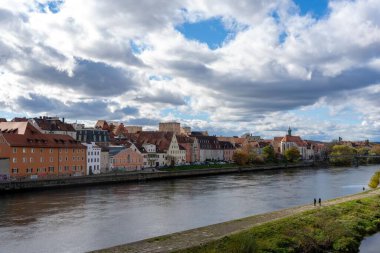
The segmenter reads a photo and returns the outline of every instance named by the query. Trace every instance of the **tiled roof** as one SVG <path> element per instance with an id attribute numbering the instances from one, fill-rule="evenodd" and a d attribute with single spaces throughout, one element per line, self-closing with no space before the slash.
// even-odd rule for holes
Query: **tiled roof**
<path id="1" fill-rule="evenodd" d="M 39 131 L 34 127 L 26 121 L 23 122 L 1 122 L 0 125 L 0 131 L 4 133 L 5 133 L 26 134 L 27 130 L 28 129 L 33 132 L 34 131 L 39 133 Z"/>
<path id="2" fill-rule="evenodd" d="M 17 147 L 48 147 L 55 148 L 59 147 L 66 148 L 87 148 L 79 142 L 75 140 L 71 137 L 67 135 L 53 134 L 43 134 L 40 132 L 32 125 L 28 122 L 7 122 L 5 123 L 0 123 L 1 134 L 5 139 L 10 146 Z"/>
<path id="3" fill-rule="evenodd" d="M 176 135 L 176 136 L 178 143 L 192 143 L 190 144 L 194 143 L 194 138 L 182 135 Z"/>
<path id="4" fill-rule="evenodd" d="M 71 124 L 65 123 L 58 119 L 40 118 L 34 118 L 35 123 L 43 130 L 48 131 L 58 131 L 73 132 L 77 132 Z"/>
<path id="5" fill-rule="evenodd" d="M 198 141 L 200 148 L 200 149 L 217 150 L 221 149 L 220 143 L 219 142 L 217 138 L 218 137 L 212 136 L 195 136 Z"/>
<path id="6" fill-rule="evenodd" d="M 222 149 L 235 149 L 234 145 L 230 142 L 228 141 L 219 141 L 219 143 Z"/>
<path id="7" fill-rule="evenodd" d="M 12 147 L 30 147 L 61 148 L 87 148 L 79 142 L 75 140 L 71 137 L 67 135 L 49 134 L 22 135 L 18 134 L 8 133 L 2 133 L 3 136 L 7 142 Z"/>
<path id="8" fill-rule="evenodd" d="M 143 131 L 145 132 L 140 132 L 136 135 L 138 136 L 137 140 L 137 144 L 141 146 L 147 143 L 151 144 L 156 145 L 156 149 L 158 153 L 166 153 L 170 146 L 170 144 L 174 134 L 173 132 L 150 131 L 149 131 Z"/>
<path id="9" fill-rule="evenodd" d="M 95 126 L 95 128 L 98 128 L 104 130 L 109 130 L 109 126 L 107 122 L 108 121 L 102 120 L 98 120 Z"/>
<path id="10" fill-rule="evenodd" d="M 296 136 L 286 135 L 287 136 L 283 137 L 282 142 L 291 142 L 295 143 L 299 146 L 305 146 L 307 145 L 306 142 L 301 139 L 300 136 Z"/>

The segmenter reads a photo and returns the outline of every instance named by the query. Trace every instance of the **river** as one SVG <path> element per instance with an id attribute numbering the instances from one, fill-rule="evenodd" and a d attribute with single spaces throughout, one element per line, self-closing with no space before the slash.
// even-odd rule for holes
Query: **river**
<path id="1" fill-rule="evenodd" d="M 171 180 L 75 188 L 12 194 L 0 196 L 0 252 L 82 252 L 104 248 L 166 234 L 276 210 L 312 202 L 314 198 L 328 199 L 360 192 L 380 165 L 354 168 L 326 168 L 294 169 L 199 177 Z"/>

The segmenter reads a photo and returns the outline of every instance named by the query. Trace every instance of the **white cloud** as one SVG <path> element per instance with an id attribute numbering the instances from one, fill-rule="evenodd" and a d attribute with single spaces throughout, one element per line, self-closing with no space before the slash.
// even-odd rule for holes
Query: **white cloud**
<path id="1" fill-rule="evenodd" d="M 5 103 L 7 110 L 17 110 L 15 104 L 19 98 L 43 98 L 41 105 L 49 105 L 45 98 L 52 101 L 61 100 L 65 106 L 58 104 L 72 117 L 76 116 L 73 110 L 67 108 L 92 99 L 90 105 L 100 106 L 104 100 L 112 104 L 109 108 L 113 111 L 120 110 L 120 119 L 151 123 L 162 119 L 161 110 L 165 109 L 176 110 L 182 113 L 191 111 L 190 115 L 206 114 L 211 116 L 208 120 L 201 119 L 185 120 L 187 124 L 201 128 L 210 128 L 219 131 L 256 131 L 271 135 L 271 129 L 286 127 L 289 121 L 298 126 L 300 133 L 311 136 L 316 135 L 333 136 L 344 133 L 344 127 L 348 125 L 333 126 L 326 122 L 319 124 L 332 131 L 321 134 L 319 128 L 308 125 L 305 116 L 295 115 L 287 111 L 320 103 L 334 111 L 338 118 L 343 107 L 354 109 L 363 116 L 359 129 L 365 136 L 380 137 L 376 83 L 380 76 L 380 12 L 378 0 L 330 1 L 328 15 L 318 20 L 310 16 L 301 16 L 291 0 L 219 1 L 205 0 L 185 1 L 144 1 L 67 0 L 62 3 L 58 13 L 52 13 L 46 5 L 48 1 L 18 1 L 4 0 L 0 9 L 0 102 Z M 225 25 L 237 32 L 236 36 L 215 50 L 210 50 L 206 44 L 188 40 L 174 27 L 184 22 L 208 19 L 214 17 L 221 17 Z M 139 108 L 138 115 L 123 114 L 123 109 L 128 107 Z M 165 80 L 150 80 L 152 76 L 166 76 Z M 144 47 L 141 53 L 134 52 L 136 44 Z M 32 113 L 31 107 L 24 107 L 25 113 Z M 38 3 L 45 4 L 44 13 Z M 36 93 L 43 97 L 30 96 Z M 333 97 L 346 97 L 337 100 Z"/>

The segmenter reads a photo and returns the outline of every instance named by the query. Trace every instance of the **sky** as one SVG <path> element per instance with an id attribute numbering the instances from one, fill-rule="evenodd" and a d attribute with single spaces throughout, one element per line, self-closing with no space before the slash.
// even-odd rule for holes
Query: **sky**
<path id="1" fill-rule="evenodd" d="M 218 0 L 141 0 L 137 2 L 133 0 L 63 0 L 57 1 L 35 0 L 1 0 L 0 11 L 0 117 L 34 117 L 42 115 L 65 117 L 67 121 L 93 124 L 99 119 L 123 122 L 128 125 L 142 125 L 146 129 L 156 129 L 160 121 L 178 121 L 194 130 L 208 130 L 211 135 L 239 135 L 250 133 L 267 138 L 284 135 L 290 125 L 294 133 L 306 139 L 329 141 L 343 137 L 342 139 L 380 141 L 380 0 L 244 0 L 238 1 Z"/>

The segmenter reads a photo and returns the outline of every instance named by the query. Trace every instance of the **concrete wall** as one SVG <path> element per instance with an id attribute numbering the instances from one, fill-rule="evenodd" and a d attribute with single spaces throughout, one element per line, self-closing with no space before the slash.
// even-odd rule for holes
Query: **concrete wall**
<path id="1" fill-rule="evenodd" d="M 268 170 L 303 167 L 309 167 L 313 164 L 301 164 L 299 165 L 293 165 L 285 167 L 283 166 L 273 166 L 251 167 L 244 168 L 238 167 L 220 169 L 220 168 L 203 169 L 187 171 L 161 172 L 130 172 L 126 173 L 102 175 L 83 176 L 64 178 L 54 179 L 14 181 L 8 182 L 0 182 L 0 193 L 5 192 L 25 190 L 36 189 L 43 189 L 61 187 L 104 184 L 117 183 L 132 182 L 150 180 L 158 180 L 200 176 L 243 172 Z"/>
<path id="2" fill-rule="evenodd" d="M 1 158 L 0 161 L 0 182 L 3 176 L 9 177 L 10 171 L 10 163 L 9 159 L 5 158 Z"/>

